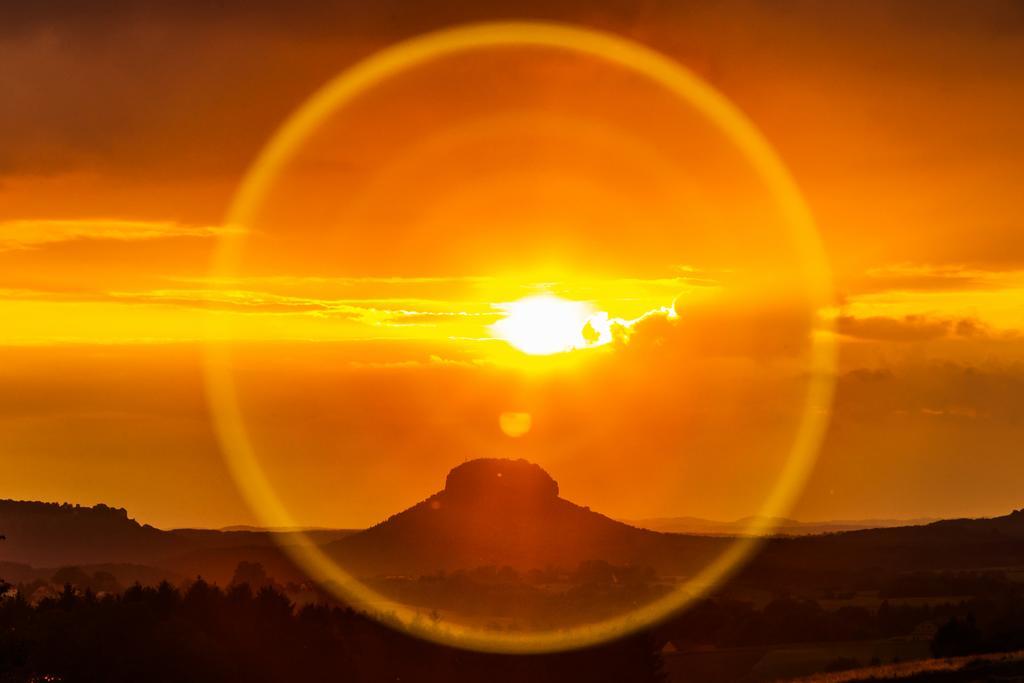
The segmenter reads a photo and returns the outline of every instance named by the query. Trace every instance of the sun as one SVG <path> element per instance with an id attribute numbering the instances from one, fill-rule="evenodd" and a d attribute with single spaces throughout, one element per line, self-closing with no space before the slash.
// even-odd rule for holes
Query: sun
<path id="1" fill-rule="evenodd" d="M 505 317 L 489 327 L 493 334 L 523 352 L 532 355 L 551 355 L 589 346 L 584 334 L 587 324 L 597 311 L 588 303 L 567 300 L 556 296 L 546 294 L 528 297 L 514 302 L 498 304 L 498 308 L 505 312 Z"/>

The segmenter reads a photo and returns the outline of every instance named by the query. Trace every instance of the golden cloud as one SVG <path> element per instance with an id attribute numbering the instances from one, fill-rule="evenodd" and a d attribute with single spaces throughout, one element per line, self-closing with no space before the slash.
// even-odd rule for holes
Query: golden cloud
<path id="1" fill-rule="evenodd" d="M 0 221 L 0 251 L 10 251 L 37 248 L 51 244 L 86 240 L 107 241 L 141 241 L 183 238 L 213 238 L 229 233 L 234 229 L 224 226 L 203 226 L 185 225 L 170 221 L 153 221 L 104 218 L 83 219 L 24 219 Z"/>

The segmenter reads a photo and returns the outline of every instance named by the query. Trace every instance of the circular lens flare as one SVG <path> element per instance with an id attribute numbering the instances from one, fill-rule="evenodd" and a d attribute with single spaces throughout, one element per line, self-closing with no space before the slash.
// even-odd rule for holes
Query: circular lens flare
<path id="1" fill-rule="evenodd" d="M 711 122 L 740 152 L 774 199 L 797 252 L 801 278 L 817 307 L 831 303 L 831 284 L 821 244 L 808 209 L 782 162 L 756 128 L 725 98 L 678 63 L 638 43 L 593 29 L 540 22 L 498 22 L 456 27 L 417 37 L 387 48 L 340 74 L 295 112 L 278 131 L 249 170 L 232 203 L 226 222 L 234 229 L 222 235 L 211 276 L 228 287 L 238 271 L 248 232 L 285 167 L 325 120 L 374 87 L 417 66 L 445 57 L 489 48 L 540 47 L 569 51 L 628 69 L 660 87 Z M 712 589 L 737 568 L 757 547 L 756 537 L 770 531 L 770 520 L 784 515 L 801 488 L 814 461 L 828 417 L 834 374 L 834 341 L 828 316 L 817 319 L 809 353 L 809 368 L 800 417 L 781 474 L 747 529 L 722 553 L 667 594 L 628 613 L 581 626 L 538 632 L 503 632 L 421 619 L 415 609 L 390 599 L 353 576 L 301 531 L 282 549 L 313 578 L 354 607 L 389 616 L 389 621 L 419 636 L 458 647 L 500 652 L 539 652 L 580 648 L 625 635 L 663 619 Z M 261 465 L 242 409 L 229 341 L 233 338 L 228 318 L 212 318 L 207 329 L 205 376 L 214 424 L 230 469 L 255 514 L 268 526 L 299 527 Z M 526 353 L 551 354 L 585 345 L 589 312 L 584 304 L 544 296 L 511 303 L 493 332 Z M 508 422 L 512 431 L 521 430 L 526 421 L 516 417 Z"/>

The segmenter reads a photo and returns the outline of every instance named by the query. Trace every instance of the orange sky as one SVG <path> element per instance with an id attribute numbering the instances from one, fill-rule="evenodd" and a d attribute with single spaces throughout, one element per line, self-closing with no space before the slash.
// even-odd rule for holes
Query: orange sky
<path id="1" fill-rule="evenodd" d="M 374 13 L 349 5 L 280 10 L 257 3 L 193 11 L 111 1 L 94 16 L 61 4 L 0 10 L 0 93 L 0 316 L 0 451 L 4 459 L 3 497 L 112 503 L 155 525 L 218 525 L 252 521 L 222 462 L 205 407 L 198 342 L 210 317 L 227 324 L 240 339 L 238 375 L 256 445 L 297 518 L 315 525 L 366 525 L 423 498 L 464 458 L 486 455 L 526 456 L 550 469 L 568 498 L 621 517 L 689 515 L 728 519 L 754 513 L 779 465 L 793 423 L 815 312 L 798 291 L 797 260 L 764 191 L 714 129 L 642 80 L 606 65 L 541 50 L 497 51 L 441 62 L 385 84 L 327 123 L 267 199 L 239 273 L 211 277 L 209 261 L 217 240 L 233 234 L 223 215 L 245 168 L 285 115 L 327 78 L 378 46 L 456 21 L 518 15 L 579 22 L 637 38 L 685 63 L 740 106 L 780 152 L 812 206 L 834 271 L 838 296 L 815 314 L 835 319 L 841 353 L 835 409 L 818 467 L 794 515 L 807 519 L 996 514 L 1020 506 L 1024 392 L 1024 246 L 1020 234 L 1018 178 L 1023 177 L 1024 16 L 1014 3 L 874 3 L 865 8 L 792 3 L 770 11 L 757 4 L 590 4 L 442 6 Z M 491 335 L 503 304 L 544 291 L 629 321 L 651 313 L 605 347 L 531 360 Z M 501 431 L 499 415 L 512 411 L 532 414 L 531 431 L 515 440 Z"/>

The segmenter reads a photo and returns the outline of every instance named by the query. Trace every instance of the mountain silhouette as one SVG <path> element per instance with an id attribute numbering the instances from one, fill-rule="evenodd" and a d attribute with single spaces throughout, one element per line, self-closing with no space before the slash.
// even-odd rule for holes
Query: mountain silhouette
<path id="1" fill-rule="evenodd" d="M 175 552 L 181 545 L 180 540 L 149 525 L 143 525 L 130 518 L 126 510 L 101 504 L 90 507 L 77 505 L 23 501 L 1 500 L 0 505 L 0 527 L 8 537 L 2 549 L 3 558 L 45 566 L 76 563 L 129 562 L 149 561 Z"/>
<path id="2" fill-rule="evenodd" d="M 302 578 L 302 574 L 280 550 L 280 545 L 292 542 L 294 531 L 184 529 L 162 530 L 132 519 L 125 509 L 99 504 L 92 506 L 32 501 L 0 500 L 0 529 L 7 538 L 0 546 L 0 576 L 28 580 L 40 573 L 34 569 L 67 566 L 98 567 L 113 564 L 118 566 L 116 574 L 121 578 L 133 581 L 140 576 L 154 575 L 184 578 L 200 574 L 226 583 L 240 560 L 261 562 L 281 578 Z M 326 543 L 352 532 L 348 530 L 311 530 L 306 533 L 317 542 Z M 163 571 L 153 573 L 146 568 L 158 568 Z"/>
<path id="3" fill-rule="evenodd" d="M 751 516 L 731 521 L 714 520 L 690 516 L 636 519 L 623 519 L 627 524 L 656 531 L 684 534 L 731 536 L 748 534 L 750 527 L 757 523 L 764 524 L 769 530 L 769 535 L 803 536 L 872 529 L 926 525 L 939 520 L 932 518 L 892 519 L 865 519 L 831 520 L 808 522 L 788 518 Z"/>
<path id="4" fill-rule="evenodd" d="M 543 469 L 524 460 L 483 459 L 464 462 L 449 473 L 443 490 L 373 527 L 327 545 L 324 549 L 350 571 L 362 576 L 400 575 L 411 576 L 491 565 L 524 570 L 554 567 L 569 569 L 589 560 L 652 568 L 663 575 L 686 575 L 697 571 L 732 542 L 727 535 L 695 535 L 651 531 L 617 521 L 559 497 L 558 483 Z M 848 571 L 880 566 L 899 571 L 1013 566 L 1024 564 L 1024 510 L 992 519 L 944 520 L 928 524 L 765 539 L 746 574 L 817 571 Z"/>
<path id="5" fill-rule="evenodd" d="M 732 542 L 728 535 L 686 534 L 651 531 L 617 521 L 560 497 L 558 483 L 540 467 L 523 460 L 482 459 L 465 462 L 450 471 L 442 491 L 366 530 L 310 530 L 308 536 L 349 570 L 363 577 L 414 576 L 493 565 L 525 570 L 552 567 L 570 570 L 589 560 L 652 568 L 662 575 L 683 576 L 696 572 Z M 121 508 L 0 500 L 0 531 L 8 537 L 0 546 L 0 575 L 32 577 L 37 568 L 112 564 L 125 582 L 151 574 L 146 566 L 180 578 L 198 575 L 226 584 L 240 561 L 259 562 L 278 580 L 299 580 L 304 576 L 279 547 L 294 542 L 294 531 L 177 529 L 164 531 L 135 521 Z M 818 572 L 849 572 L 883 568 L 889 571 L 971 570 L 1024 565 L 1024 509 L 1005 516 L 987 519 L 952 519 L 921 525 L 765 539 L 745 576 L 790 576 Z"/>
<path id="6" fill-rule="evenodd" d="M 882 568 L 893 571 L 919 571 L 956 569 L 971 570 L 1019 566 L 1024 564 L 1024 510 L 1017 510 L 1008 515 L 992 518 L 943 520 L 919 526 L 863 530 L 813 536 L 771 539 L 766 542 L 750 567 L 747 573 L 761 570 L 822 572 L 857 569 Z"/>
<path id="7" fill-rule="evenodd" d="M 705 551 L 718 544 L 712 539 L 688 538 L 632 527 L 559 497 L 558 483 L 542 468 L 525 460 L 479 459 L 463 463 L 449 472 L 444 489 L 423 501 L 369 529 L 347 537 L 327 546 L 328 551 L 349 569 L 360 574 L 425 574 L 437 571 L 493 565 L 525 570 L 552 567 L 572 568 L 587 560 L 602 560 L 618 564 L 655 565 L 676 570 L 687 569 L 694 553 L 683 552 L 683 545 L 699 546 Z"/>

